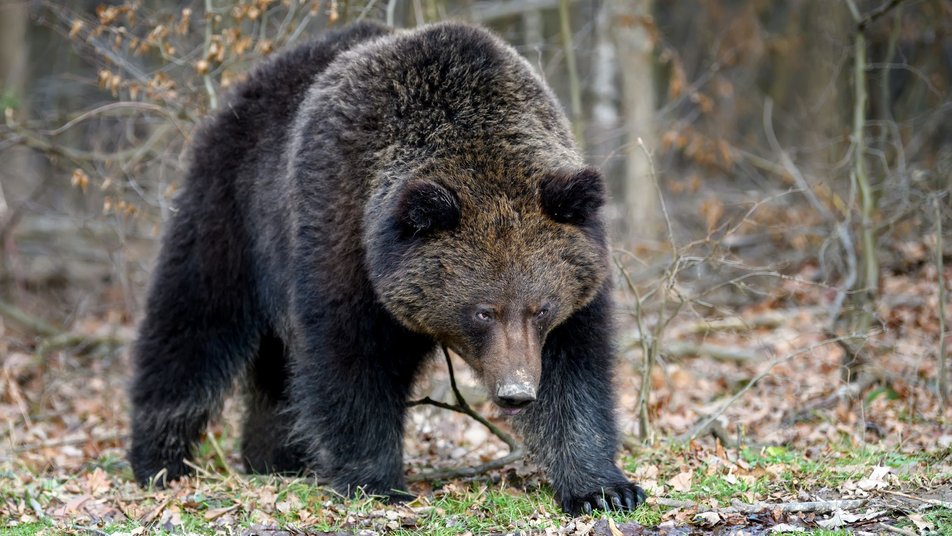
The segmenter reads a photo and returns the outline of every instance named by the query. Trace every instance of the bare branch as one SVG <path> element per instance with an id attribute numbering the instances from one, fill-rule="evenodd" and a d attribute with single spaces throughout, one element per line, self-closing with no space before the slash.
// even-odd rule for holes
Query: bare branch
<path id="1" fill-rule="evenodd" d="M 64 132 L 79 123 L 93 117 L 117 110 L 153 111 L 163 115 L 170 120 L 183 136 L 187 137 L 189 133 L 188 129 L 183 125 L 173 113 L 165 107 L 150 103 L 130 101 L 121 101 L 100 106 L 82 113 L 78 116 L 70 120 L 59 127 L 51 130 L 42 131 L 44 135 L 52 136 L 56 136 Z"/>
<path id="2" fill-rule="evenodd" d="M 903 0 L 889 0 L 888 2 L 875 9 L 868 14 L 858 23 L 857 28 L 859 32 L 864 32 L 867 27 L 878 19 L 885 15 L 895 8 L 898 7 Z M 855 5 L 850 9 L 855 11 Z M 858 14 L 854 11 L 854 17 Z"/>
<path id="3" fill-rule="evenodd" d="M 408 403 L 408 407 L 420 405 L 430 405 L 443 409 L 467 415 L 484 426 L 494 435 L 504 442 L 509 448 L 508 454 L 494 460 L 472 467 L 451 468 L 426 471 L 408 477 L 409 482 L 468 477 L 475 476 L 491 470 L 497 469 L 524 457 L 526 451 L 520 442 L 481 415 L 470 407 L 461 394 L 456 383 L 453 367 L 448 349 L 444 346 L 443 350 L 450 377 L 451 386 L 457 401 L 457 404 L 449 404 L 434 400 L 428 397 Z"/>

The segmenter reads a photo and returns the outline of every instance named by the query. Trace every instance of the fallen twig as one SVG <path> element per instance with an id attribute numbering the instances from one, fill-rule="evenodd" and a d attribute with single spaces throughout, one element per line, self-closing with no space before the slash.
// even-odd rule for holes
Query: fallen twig
<path id="1" fill-rule="evenodd" d="M 86 443 L 91 442 L 99 443 L 117 441 L 126 438 L 126 434 L 115 432 L 117 433 L 108 434 L 100 436 L 86 435 L 71 437 L 67 437 L 56 440 L 50 440 L 37 443 L 19 445 L 13 448 L 13 453 L 19 453 L 38 450 Z"/>
<path id="2" fill-rule="evenodd" d="M 212 446 L 219 460 L 229 477 L 234 477 L 236 473 L 229 463 L 214 434 L 210 429 L 205 435 Z"/>
<path id="3" fill-rule="evenodd" d="M 864 506 L 869 501 L 865 499 L 856 499 L 779 503 L 769 503 L 759 502 L 751 504 L 744 503 L 736 499 L 731 500 L 732 506 L 723 508 L 715 508 L 707 504 L 690 501 L 678 500 L 658 497 L 649 500 L 660 506 L 689 509 L 696 509 L 700 511 L 715 511 L 721 513 L 757 513 L 767 511 L 779 511 L 785 513 L 827 513 L 837 510 L 849 510 Z"/>
<path id="4" fill-rule="evenodd" d="M 98 536 L 108 536 L 108 533 L 95 527 L 75 525 L 71 528 L 76 531 L 82 531 Z"/>
<path id="5" fill-rule="evenodd" d="M 901 492 L 888 490 L 880 490 L 883 492 L 888 494 L 897 496 L 921 502 L 927 504 L 948 509 L 952 509 L 952 502 L 915 496 Z"/>
<path id="6" fill-rule="evenodd" d="M 718 361 L 739 362 L 757 361 L 761 358 L 758 354 L 741 349 L 709 344 L 699 344 L 683 342 L 671 342 L 663 344 L 660 354 L 670 357 L 679 358 L 692 356 L 705 357 L 709 357 Z"/>
<path id="7" fill-rule="evenodd" d="M 761 313 L 756 317 L 747 319 L 737 316 L 731 316 L 719 319 L 703 320 L 680 327 L 673 331 L 673 335 L 685 334 L 698 335 L 704 335 L 719 332 L 727 332 L 748 331 L 766 328 L 775 328 L 781 325 L 793 315 L 804 312 L 798 309 L 790 313 L 782 311 L 769 311 Z"/>
<path id="8" fill-rule="evenodd" d="M 702 419 L 700 423 L 701 428 L 693 428 L 687 433 L 677 437 L 675 441 L 686 442 L 695 438 L 709 434 L 719 440 L 724 447 L 731 448 L 736 447 L 738 443 L 725 429 L 718 420 L 712 420 Z"/>
<path id="9" fill-rule="evenodd" d="M 760 356 L 755 353 L 741 349 L 709 344 L 684 342 L 664 342 L 658 353 L 669 358 L 708 357 L 719 361 L 732 362 L 747 362 L 760 360 Z M 628 339 L 623 343 L 623 348 L 640 349 L 642 342 L 641 338 L 636 336 Z"/>
<path id="10" fill-rule="evenodd" d="M 869 501 L 866 499 L 854 499 L 800 502 L 780 503 L 765 503 L 761 502 L 750 504 L 746 504 L 734 498 L 731 502 L 733 508 L 742 513 L 756 513 L 766 511 L 779 511 L 785 513 L 803 513 L 807 512 L 816 513 L 828 513 L 837 510 L 848 510 L 858 508 L 863 506 Z"/>
<path id="11" fill-rule="evenodd" d="M 918 533 L 914 531 L 886 524 L 881 522 L 878 526 L 889 532 L 906 536 L 918 536 Z"/>
<path id="12" fill-rule="evenodd" d="M 499 468 L 524 457 L 526 451 L 519 441 L 471 408 L 459 390 L 455 380 L 455 376 L 449 353 L 446 347 L 443 347 L 443 351 L 449 371 L 451 387 L 456 399 L 456 404 L 449 404 L 434 400 L 428 397 L 407 403 L 409 407 L 420 405 L 429 405 L 464 414 L 480 423 L 509 447 L 509 454 L 477 466 L 431 470 L 408 476 L 408 480 L 412 482 L 467 477 L 475 476 Z"/>
<path id="13" fill-rule="evenodd" d="M 141 524 L 146 525 L 150 523 L 160 515 L 164 509 L 168 506 L 172 499 L 172 497 L 170 496 L 165 499 L 149 512 L 138 520 Z"/>

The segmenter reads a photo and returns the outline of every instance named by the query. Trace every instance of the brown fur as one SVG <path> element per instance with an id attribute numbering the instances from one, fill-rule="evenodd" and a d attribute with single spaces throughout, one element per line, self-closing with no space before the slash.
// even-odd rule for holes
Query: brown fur
<path id="1" fill-rule="evenodd" d="M 548 87 L 510 47 L 485 30 L 460 24 L 439 24 L 401 33 L 364 23 L 278 56 L 254 72 L 197 138 L 194 161 L 165 238 L 135 356 L 132 464 L 141 483 L 162 471 L 170 480 L 189 471 L 183 460 L 237 377 L 248 376 L 249 402 L 242 447 L 249 470 L 315 470 L 337 489 L 403 497 L 402 427 L 407 398 L 421 364 L 441 343 L 454 348 L 480 375 L 498 404 L 520 413 L 515 421 L 533 455 L 548 473 L 559 500 L 568 511 L 634 507 L 644 496 L 613 464 L 618 440 L 613 416 L 611 307 L 606 238 L 599 212 L 606 188 L 597 172 L 584 166 L 560 107 Z"/>

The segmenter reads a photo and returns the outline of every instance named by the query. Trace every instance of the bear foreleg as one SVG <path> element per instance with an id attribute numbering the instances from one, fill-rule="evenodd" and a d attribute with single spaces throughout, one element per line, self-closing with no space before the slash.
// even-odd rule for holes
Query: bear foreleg
<path id="1" fill-rule="evenodd" d="M 578 514 L 596 509 L 632 510 L 645 500 L 644 492 L 628 480 L 614 463 L 618 440 L 614 415 L 612 334 L 609 291 L 606 287 L 586 308 L 579 311 L 550 334 L 543 349 L 542 375 L 538 399 L 515 422 L 524 436 L 531 455 L 546 471 L 561 507 L 569 513 Z"/>
<path id="2" fill-rule="evenodd" d="M 408 498 L 403 471 L 403 420 L 414 377 L 426 353 L 432 349 L 432 342 L 418 335 L 409 334 L 382 313 L 368 312 L 346 328 L 330 319 L 326 326 L 313 326 L 308 329 L 310 337 L 296 362 L 292 386 L 296 423 L 295 434 L 307 448 L 310 465 L 340 493 L 350 496 L 357 492 L 399 500 Z"/>

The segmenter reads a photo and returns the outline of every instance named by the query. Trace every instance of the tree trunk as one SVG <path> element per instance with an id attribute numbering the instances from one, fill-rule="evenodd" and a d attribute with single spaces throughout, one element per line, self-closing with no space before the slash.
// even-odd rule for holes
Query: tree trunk
<path id="1" fill-rule="evenodd" d="M 28 49 L 27 29 L 29 22 L 28 2 L 18 2 L 7 5 L 0 5 L 0 114 L 4 113 L 4 108 L 11 107 L 18 109 L 17 116 L 25 118 L 25 92 L 28 74 Z M 0 222 L 2 222 L 9 203 L 13 203 L 17 197 L 21 197 L 29 191 L 29 180 L 23 180 L 28 177 L 29 165 L 29 150 L 22 147 L 12 147 L 0 153 Z"/>
<path id="2" fill-rule="evenodd" d="M 618 85 L 618 57 L 614 41 L 611 36 L 613 20 L 613 5 L 604 2 L 599 8 L 596 16 L 591 85 L 592 103 L 590 128 L 586 137 L 590 143 L 590 154 L 594 164 L 599 167 L 608 184 L 614 199 L 624 199 L 626 188 L 623 147 L 622 121 L 620 107 L 620 97 Z M 614 242 L 618 242 L 624 237 L 627 230 L 625 223 L 626 216 L 617 211 L 612 211 L 609 220 L 610 231 Z"/>
<path id="3" fill-rule="evenodd" d="M 640 240 L 653 240 L 657 238 L 660 230 L 659 201 L 650 171 L 649 159 L 639 144 L 639 138 L 650 151 L 656 146 L 656 131 L 654 117 L 656 99 L 653 58 L 654 44 L 651 15 L 653 0 L 610 0 L 617 53 L 622 81 L 622 100 L 626 141 L 624 152 L 626 162 L 624 188 L 624 218 L 627 231 L 621 243 L 627 247 Z"/>

